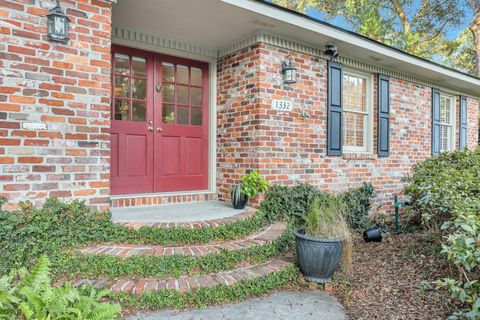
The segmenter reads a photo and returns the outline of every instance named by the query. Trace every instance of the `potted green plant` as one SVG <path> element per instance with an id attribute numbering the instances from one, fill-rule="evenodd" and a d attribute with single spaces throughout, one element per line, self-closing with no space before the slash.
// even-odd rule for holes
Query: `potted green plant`
<path id="1" fill-rule="evenodd" d="M 325 283 L 330 282 L 333 274 L 341 261 L 347 271 L 351 268 L 352 239 L 349 227 L 345 217 L 345 206 L 342 201 L 338 197 L 331 195 L 327 195 L 324 197 L 315 199 L 310 210 L 305 218 L 305 224 L 304 228 L 295 230 L 294 233 L 296 240 L 296 253 L 300 268 L 306 280 L 317 283 Z"/>
<path id="2" fill-rule="evenodd" d="M 232 204 L 235 209 L 244 209 L 249 198 L 253 198 L 259 193 L 263 193 L 268 190 L 269 184 L 267 180 L 256 170 L 254 170 L 242 176 L 242 182 L 234 187 L 231 192 L 231 198 Z"/>

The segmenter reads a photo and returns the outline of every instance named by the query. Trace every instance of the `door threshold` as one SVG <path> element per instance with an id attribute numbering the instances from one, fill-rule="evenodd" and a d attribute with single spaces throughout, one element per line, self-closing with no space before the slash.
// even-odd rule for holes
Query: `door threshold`
<path id="1" fill-rule="evenodd" d="M 125 195 L 113 195 L 110 197 L 111 201 L 111 208 L 122 207 L 152 206 L 156 206 L 164 204 L 171 204 L 182 203 L 199 202 L 217 200 L 217 196 L 216 192 L 208 190 L 203 190 L 199 191 L 168 192 L 160 193 L 129 194 Z"/>

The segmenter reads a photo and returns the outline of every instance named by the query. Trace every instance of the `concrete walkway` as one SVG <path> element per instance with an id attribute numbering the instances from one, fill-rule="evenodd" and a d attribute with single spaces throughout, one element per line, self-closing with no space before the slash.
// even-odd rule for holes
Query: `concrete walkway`
<path id="1" fill-rule="evenodd" d="M 139 314 L 125 318 L 125 320 L 155 320 L 157 319 L 168 320 L 271 320 L 342 320 L 347 319 L 343 308 L 337 300 L 323 291 L 309 291 L 301 292 L 278 292 L 264 298 L 255 298 L 236 304 L 231 304 L 223 306 L 215 306 L 204 309 L 196 309 L 189 311 L 161 311 L 149 313 Z"/>
<path id="2" fill-rule="evenodd" d="M 212 201 L 207 201 L 203 202 L 200 202 L 180 204 L 172 204 L 156 206 L 111 208 L 113 222 L 129 222 L 133 221 L 138 222 L 181 222 L 198 221 L 211 220 L 225 218 L 240 214 L 243 210 L 237 210 L 233 208 L 230 202 Z"/>

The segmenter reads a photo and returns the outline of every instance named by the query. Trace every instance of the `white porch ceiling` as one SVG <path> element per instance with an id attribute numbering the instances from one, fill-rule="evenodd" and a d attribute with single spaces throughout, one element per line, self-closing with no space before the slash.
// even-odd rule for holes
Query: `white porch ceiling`
<path id="1" fill-rule="evenodd" d="M 118 0 L 113 6 L 113 25 L 154 35 L 158 35 L 213 49 L 221 49 L 250 35 L 261 30 L 278 35 L 322 49 L 327 42 L 332 42 L 338 47 L 341 55 L 363 61 L 374 65 L 417 77 L 430 82 L 436 83 L 440 86 L 452 88 L 476 96 L 480 96 L 480 79 L 438 66 L 374 42 L 279 9 L 256 1 L 248 0 Z"/>

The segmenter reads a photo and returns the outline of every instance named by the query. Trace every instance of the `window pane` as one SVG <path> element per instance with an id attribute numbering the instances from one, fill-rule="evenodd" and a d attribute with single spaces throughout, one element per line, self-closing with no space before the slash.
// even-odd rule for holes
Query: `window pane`
<path id="1" fill-rule="evenodd" d="M 355 134 L 356 142 L 355 146 L 359 147 L 363 147 L 364 145 L 364 132 L 365 116 L 361 114 L 356 114 L 355 121 L 356 119 L 356 123 Z"/>
<path id="2" fill-rule="evenodd" d="M 174 80 L 174 65 L 170 63 L 163 62 L 162 65 L 162 77 L 163 81 L 173 82 Z"/>
<path id="3" fill-rule="evenodd" d="M 174 85 L 172 84 L 167 84 L 163 86 L 163 102 L 175 102 L 174 89 Z"/>
<path id="4" fill-rule="evenodd" d="M 193 105 L 197 105 L 201 106 L 202 104 L 202 89 L 200 88 L 191 88 L 191 104 Z"/>
<path id="5" fill-rule="evenodd" d="M 177 65 L 177 80 L 176 78 L 177 83 L 188 84 L 188 77 L 189 79 L 188 71 L 188 67 L 186 66 L 181 65 Z"/>
<path id="6" fill-rule="evenodd" d="M 441 126 L 440 129 L 440 143 L 441 151 L 447 151 L 451 150 L 451 132 L 452 128 L 447 126 Z"/>
<path id="7" fill-rule="evenodd" d="M 202 70 L 200 69 L 195 68 L 191 68 L 191 85 L 202 86 Z"/>
<path id="8" fill-rule="evenodd" d="M 189 124 L 189 107 L 180 106 L 178 107 L 177 108 L 177 124 Z"/>
<path id="9" fill-rule="evenodd" d="M 115 86 L 114 91 L 115 93 L 115 97 L 130 97 L 130 79 L 128 78 L 116 77 L 115 80 Z"/>
<path id="10" fill-rule="evenodd" d="M 128 75 L 130 66 L 129 65 L 129 56 L 127 55 L 115 53 L 114 58 L 115 69 L 115 73 L 123 75 Z"/>
<path id="11" fill-rule="evenodd" d="M 132 97 L 136 99 L 145 99 L 146 95 L 146 80 L 133 79 L 132 86 Z"/>
<path id="12" fill-rule="evenodd" d="M 114 119 L 117 120 L 128 120 L 129 110 L 129 101 L 125 100 L 115 100 L 115 104 Z"/>
<path id="13" fill-rule="evenodd" d="M 132 67 L 133 75 L 139 77 L 146 77 L 146 59 L 139 57 L 132 57 Z"/>
<path id="14" fill-rule="evenodd" d="M 192 108 L 191 111 L 191 124 L 194 125 L 202 125 L 202 114 L 203 116 L 202 108 Z"/>
<path id="15" fill-rule="evenodd" d="M 133 101 L 132 104 L 132 120 L 135 121 L 145 121 L 146 115 L 146 109 L 145 102 L 135 101 Z"/>
<path id="16" fill-rule="evenodd" d="M 171 124 L 175 122 L 175 107 L 172 105 L 164 105 L 162 109 L 162 119 L 163 123 L 166 123 Z"/>
<path id="17" fill-rule="evenodd" d="M 176 86 L 177 92 L 177 103 L 182 104 L 188 104 L 188 87 L 186 86 Z"/>
<path id="18" fill-rule="evenodd" d="M 348 112 L 344 112 L 343 117 L 343 122 L 342 126 L 343 128 L 343 145 L 348 147 L 349 146 L 355 146 L 355 117 L 353 113 Z"/>

